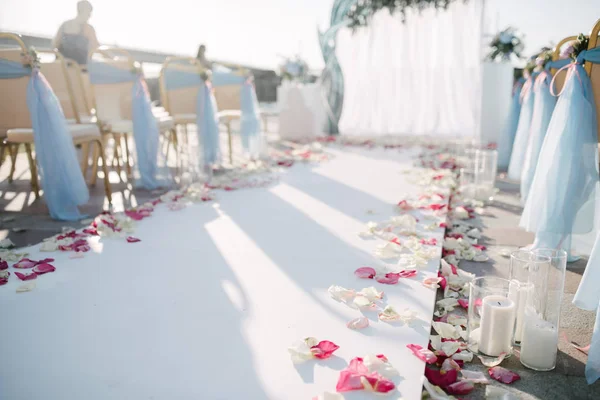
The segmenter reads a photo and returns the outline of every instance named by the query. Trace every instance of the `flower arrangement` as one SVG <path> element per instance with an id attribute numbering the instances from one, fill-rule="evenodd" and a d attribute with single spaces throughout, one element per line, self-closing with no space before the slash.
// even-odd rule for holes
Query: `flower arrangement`
<path id="1" fill-rule="evenodd" d="M 586 35 L 580 33 L 576 40 L 569 42 L 568 46 L 564 48 L 560 55 L 562 59 L 570 58 L 574 61 L 576 61 L 577 57 L 582 51 L 587 49 L 589 41 L 589 37 L 585 36 Z"/>
<path id="2" fill-rule="evenodd" d="M 419 11 L 428 8 L 443 9 L 447 9 L 449 5 L 457 0 L 360 0 L 348 10 L 347 16 L 350 20 L 350 27 L 354 29 L 361 27 L 367 26 L 374 14 L 383 9 L 387 9 L 391 15 L 399 13 L 403 22 L 406 20 L 406 13 L 407 9 L 411 8 Z M 466 2 L 468 0 L 462 0 Z"/>
<path id="3" fill-rule="evenodd" d="M 40 63 L 40 59 L 34 47 L 30 47 L 26 53 L 22 53 L 21 56 L 21 61 L 24 66 L 28 66 L 32 68 L 36 68 L 39 67 Z"/>
<path id="4" fill-rule="evenodd" d="M 499 58 L 503 61 L 508 61 L 513 53 L 517 58 L 521 58 L 521 53 L 524 48 L 524 44 L 522 40 L 522 37 L 515 28 L 509 27 L 495 35 L 490 44 L 491 50 L 486 59 L 493 62 Z"/>
<path id="5" fill-rule="evenodd" d="M 297 54 L 294 58 L 286 58 L 280 66 L 280 74 L 283 80 L 296 81 L 303 82 L 308 74 L 308 66 L 306 62 L 300 58 Z"/>

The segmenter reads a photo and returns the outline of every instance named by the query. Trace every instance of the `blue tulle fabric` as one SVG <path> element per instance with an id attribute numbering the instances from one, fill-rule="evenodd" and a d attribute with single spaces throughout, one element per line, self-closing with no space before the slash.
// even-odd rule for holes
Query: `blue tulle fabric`
<path id="1" fill-rule="evenodd" d="M 596 320 L 587 362 L 585 372 L 587 383 L 591 384 L 600 378 L 600 292 L 597 287 L 600 280 L 600 232 L 597 233 L 596 240 L 579 287 L 573 301 L 576 306 L 584 309 L 597 311 Z M 580 100 L 580 103 L 585 103 L 587 107 L 577 117 L 587 120 L 582 122 L 582 131 L 571 131 L 585 136 L 596 135 L 596 120 L 597 116 L 589 79 L 579 64 L 576 68 L 581 78 L 582 93 L 578 95 L 585 98 Z M 595 49 L 582 52 L 578 57 L 578 63 L 584 61 L 600 64 L 600 47 Z M 571 76 L 570 80 L 577 85 L 579 82 L 576 76 Z M 588 218 L 594 219 L 592 215 L 587 214 Z M 566 95 L 562 93 L 561 98 Z M 595 179 L 599 179 L 596 174 Z M 594 124 L 590 127 L 590 123 Z"/>
<path id="2" fill-rule="evenodd" d="M 221 155 L 219 141 L 219 133 L 217 111 L 216 101 L 211 89 L 210 84 L 203 83 L 199 91 L 197 99 L 197 118 L 198 124 L 197 129 L 200 142 L 203 148 L 204 165 L 220 163 Z"/>
<path id="3" fill-rule="evenodd" d="M 531 76 L 527 78 L 521 91 L 521 95 L 522 101 L 518 124 L 513 145 L 508 171 L 508 178 L 512 180 L 519 181 L 521 177 L 522 170 L 529 141 L 529 133 L 533 112 L 535 98 L 535 94 L 533 89 L 534 83 L 538 73 L 534 72 Z"/>
<path id="4" fill-rule="evenodd" d="M 498 150 L 498 168 L 505 169 L 509 166 L 513 145 L 518 124 L 521 107 L 521 100 L 520 96 L 523 85 L 525 81 L 522 77 L 515 84 L 508 118 L 503 129 L 502 136 L 499 138 L 497 152 Z"/>
<path id="5" fill-rule="evenodd" d="M 595 106 L 590 80 L 580 64 L 575 64 L 569 68 L 563 91 L 559 98 L 551 118 L 540 153 L 536 169 L 520 223 L 527 231 L 538 233 L 542 232 L 569 235 L 573 233 L 585 233 L 592 230 L 594 218 L 594 203 L 598 178 L 597 130 Z"/>
<path id="6" fill-rule="evenodd" d="M 533 113 L 529 133 L 529 141 L 522 170 L 520 190 L 522 204 L 526 201 L 536 168 L 539 155 L 554 108 L 556 104 L 556 98 L 550 93 L 550 85 L 552 78 L 550 72 L 544 71 L 536 78 L 534 85 L 534 98 Z"/>
<path id="7" fill-rule="evenodd" d="M 241 115 L 241 124 L 240 128 L 243 148 L 247 155 L 253 158 L 258 158 L 261 152 L 262 141 L 259 105 L 254 87 L 247 77 L 240 75 L 231 69 L 220 65 L 213 65 L 211 82 L 213 86 L 241 85 L 240 99 Z"/>
<path id="8" fill-rule="evenodd" d="M 198 161 L 202 165 L 208 165 L 220 162 L 220 146 L 216 102 L 211 90 L 199 73 L 185 71 L 174 69 L 167 69 L 164 73 L 165 84 L 168 89 L 177 89 L 193 87 L 198 87 L 198 93 L 196 103 L 196 121 L 198 138 L 203 150 L 202 159 Z"/>
<path id="9" fill-rule="evenodd" d="M 0 79 L 10 79 L 19 77 L 30 76 L 27 91 L 27 104 L 31 120 L 38 168 L 45 200 L 52 218 L 59 220 L 72 221 L 87 217 L 79 212 L 78 206 L 87 203 L 89 199 L 89 192 L 81 171 L 71 135 L 59 101 L 45 78 L 39 70 L 23 66 L 21 63 L 0 59 Z"/>
<path id="10" fill-rule="evenodd" d="M 258 158 L 261 152 L 261 130 L 260 117 L 257 98 L 254 87 L 251 82 L 245 82 L 241 91 L 241 126 L 240 128 L 243 147 L 251 158 Z"/>
<path id="11" fill-rule="evenodd" d="M 159 133 L 158 123 L 153 114 L 150 96 L 143 76 L 135 71 L 118 68 L 103 62 L 91 62 L 87 65 L 91 83 L 96 85 L 129 82 L 134 82 L 132 89 L 132 111 L 133 133 L 137 157 L 137 164 L 140 174 L 140 186 L 150 190 L 166 185 L 157 178 L 158 168 Z"/>

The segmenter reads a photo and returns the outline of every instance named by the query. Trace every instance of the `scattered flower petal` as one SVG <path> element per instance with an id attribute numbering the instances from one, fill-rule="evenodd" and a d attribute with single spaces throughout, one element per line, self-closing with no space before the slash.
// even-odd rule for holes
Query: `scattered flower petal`
<path id="1" fill-rule="evenodd" d="M 385 292 L 377 290 L 375 287 L 367 287 L 369 288 L 364 288 L 360 291 L 357 294 L 363 296 L 372 301 L 382 300 L 384 293 Z"/>
<path id="2" fill-rule="evenodd" d="M 42 263 L 44 264 L 39 264 L 34 267 L 32 271 L 36 274 L 39 275 L 45 274 L 46 273 L 53 272 L 57 269 L 52 265 L 47 263 Z"/>
<path id="3" fill-rule="evenodd" d="M 457 381 L 458 375 L 458 371 L 453 369 L 446 371 L 442 371 L 431 368 L 427 366 L 425 368 L 425 376 L 429 382 L 430 382 L 434 385 L 444 388 L 453 383 Z"/>
<path id="4" fill-rule="evenodd" d="M 506 390 L 496 386 L 488 385 L 485 392 L 485 399 L 490 400 L 519 400 L 519 397 L 512 394 Z"/>
<path id="5" fill-rule="evenodd" d="M 474 386 L 472 382 L 464 380 L 460 381 L 458 381 L 445 387 L 446 392 L 453 395 L 464 395 L 468 394 L 472 391 L 474 390 Z"/>
<path id="6" fill-rule="evenodd" d="M 346 302 L 353 299 L 356 295 L 355 290 L 351 289 L 347 289 L 343 287 L 336 285 L 331 285 L 328 289 L 330 296 L 334 299 L 338 301 Z"/>
<path id="7" fill-rule="evenodd" d="M 411 350 L 416 357 L 428 364 L 435 364 L 437 361 L 437 356 L 431 351 L 427 349 L 423 349 L 420 345 L 412 344 L 408 344 L 406 347 Z"/>
<path id="8" fill-rule="evenodd" d="M 369 322 L 368 318 L 364 317 L 359 317 L 352 320 L 347 323 L 347 327 L 350 329 L 357 330 L 363 329 L 369 326 Z"/>
<path id="9" fill-rule="evenodd" d="M 330 341 L 321 341 L 316 345 L 310 348 L 315 358 L 322 359 L 326 359 L 330 357 L 339 347 L 334 343 Z"/>
<path id="10" fill-rule="evenodd" d="M 400 375 L 398 370 L 392 366 L 388 359 L 384 355 L 380 354 L 375 356 L 371 355 L 364 357 L 364 365 L 368 368 L 370 372 L 376 372 L 387 378 L 392 378 Z"/>
<path id="11" fill-rule="evenodd" d="M 520 379 L 520 376 L 516 373 L 500 366 L 496 366 L 489 369 L 488 372 L 492 378 L 498 381 L 503 383 L 508 384 L 512 383 Z"/>
<path id="12" fill-rule="evenodd" d="M 375 277 L 376 273 L 375 269 L 370 267 L 360 267 L 362 268 L 358 268 L 355 272 L 355 276 L 362 279 L 371 279 Z"/>
<path id="13" fill-rule="evenodd" d="M 10 273 L 9 271 L 3 270 L 1 271 L 0 272 L 0 286 L 1 286 L 7 283 L 9 279 Z"/>
<path id="14" fill-rule="evenodd" d="M 36 282 L 34 281 L 30 281 L 17 287 L 16 292 L 18 293 L 27 292 L 33 290 L 36 286 Z"/>
<path id="15" fill-rule="evenodd" d="M 487 367 L 494 367 L 500 365 L 505 358 L 507 354 L 506 353 L 502 353 L 497 357 L 491 357 L 478 355 L 478 357 L 482 364 Z"/>
<path id="16" fill-rule="evenodd" d="M 0 260 L 0 271 L 3 270 L 9 269 L 8 268 L 8 262 L 6 261 Z"/>
<path id="17" fill-rule="evenodd" d="M 376 372 L 370 372 L 368 368 L 363 364 L 363 358 L 357 357 L 352 359 L 348 367 L 340 372 L 340 375 L 335 389 L 339 392 L 343 392 L 359 390 L 366 390 L 378 393 L 387 393 L 395 389 L 394 383 Z"/>
<path id="18" fill-rule="evenodd" d="M 127 242 L 130 243 L 134 243 L 139 242 L 142 240 L 140 239 L 132 236 L 128 236 L 126 239 Z"/>
<path id="19" fill-rule="evenodd" d="M 34 272 L 33 272 L 29 274 L 24 274 L 20 272 L 15 272 L 15 274 L 19 279 L 23 281 L 27 281 L 32 280 L 37 278 L 37 274 Z"/>
<path id="20" fill-rule="evenodd" d="M 380 321 L 388 322 L 401 321 L 407 324 L 411 322 L 415 319 L 417 314 L 416 311 L 408 309 L 408 308 L 403 311 L 399 313 L 391 306 L 387 305 L 384 309 L 378 316 Z"/>
<path id="21" fill-rule="evenodd" d="M 439 286 L 438 284 L 441 282 L 442 278 L 438 277 L 427 277 L 429 278 L 424 278 L 422 282 L 423 286 L 433 289 L 437 289 Z"/>
<path id="22" fill-rule="evenodd" d="M 463 379 L 471 382 L 474 383 L 489 384 L 490 382 L 489 380 L 483 372 L 477 371 L 473 371 L 462 369 L 461 372 Z"/>
<path id="23" fill-rule="evenodd" d="M 455 326 L 443 322 L 436 321 L 432 322 L 432 326 L 437 333 L 444 339 L 456 339 L 460 338 L 460 334 L 456 332 Z"/>

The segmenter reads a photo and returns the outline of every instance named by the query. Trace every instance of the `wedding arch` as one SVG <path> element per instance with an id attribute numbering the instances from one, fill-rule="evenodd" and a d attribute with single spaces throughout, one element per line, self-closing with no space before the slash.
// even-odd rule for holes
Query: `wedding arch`
<path id="1" fill-rule="evenodd" d="M 319 32 L 320 43 L 326 66 L 322 77 L 329 132 L 347 135 L 427 135 L 453 137 L 478 136 L 481 103 L 482 27 L 484 0 L 448 0 L 440 2 L 421 0 L 388 1 L 384 0 L 336 0 L 332 9 L 330 27 L 324 32 Z"/>

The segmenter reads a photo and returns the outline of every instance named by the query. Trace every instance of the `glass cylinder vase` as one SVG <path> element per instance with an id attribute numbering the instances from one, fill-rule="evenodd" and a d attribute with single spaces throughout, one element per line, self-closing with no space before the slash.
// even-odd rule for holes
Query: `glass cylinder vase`
<path id="1" fill-rule="evenodd" d="M 505 279 L 492 277 L 479 277 L 470 282 L 470 291 L 467 329 L 469 350 L 476 354 L 486 356 L 497 357 L 502 354 L 511 355 L 513 350 L 512 343 L 516 312 L 516 303 L 509 298 L 510 288 L 510 281 Z"/>
<path id="2" fill-rule="evenodd" d="M 476 164 L 475 175 L 475 182 L 477 190 L 476 197 L 478 200 L 485 201 L 492 201 L 495 193 L 495 182 L 497 173 L 498 155 L 497 150 L 478 149 L 476 153 L 475 166 Z"/>
<path id="3" fill-rule="evenodd" d="M 565 279 L 567 256 L 566 251 L 554 249 L 536 249 L 533 253 L 537 256 L 550 258 L 550 262 L 532 265 L 529 269 L 528 282 L 532 285 L 532 289 L 528 296 L 524 314 L 523 334 L 521 344 L 520 361 L 525 367 L 539 371 L 548 371 L 555 368 L 558 348 L 559 320 Z"/>
<path id="4" fill-rule="evenodd" d="M 522 340 L 524 322 L 525 320 L 525 309 L 529 293 L 533 290 L 533 286 L 529 281 L 529 272 L 531 268 L 542 268 L 541 264 L 549 265 L 551 261 L 550 257 L 535 253 L 528 250 L 518 250 L 511 253 L 509 272 L 510 287 L 509 292 L 509 297 L 517 304 L 514 338 L 513 340 L 515 345 L 519 345 Z"/>

